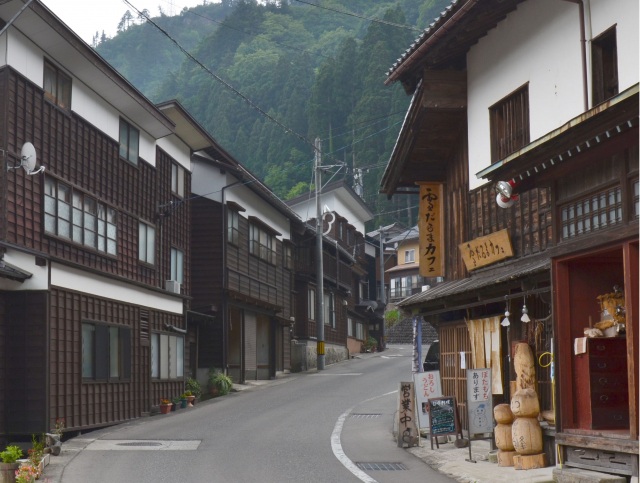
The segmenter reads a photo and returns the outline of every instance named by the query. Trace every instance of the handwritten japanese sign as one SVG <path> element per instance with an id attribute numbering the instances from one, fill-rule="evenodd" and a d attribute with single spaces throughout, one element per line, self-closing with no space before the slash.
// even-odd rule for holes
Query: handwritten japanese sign
<path id="1" fill-rule="evenodd" d="M 440 183 L 419 183 L 420 188 L 419 219 L 419 239 L 420 255 L 419 259 L 420 275 L 424 277 L 437 277 L 444 276 L 444 264 L 445 256 L 443 222 L 444 212 L 443 185 Z"/>
<path id="2" fill-rule="evenodd" d="M 414 386 L 413 382 L 400 382 L 398 417 L 398 432 L 397 441 L 398 447 L 409 447 L 418 445 L 419 441 L 419 434 L 417 426 L 417 420 L 415 408 Z"/>
<path id="3" fill-rule="evenodd" d="M 427 371 L 429 372 L 418 373 L 414 374 L 414 379 L 416 395 L 416 402 L 418 413 L 418 426 L 425 429 L 430 427 L 429 410 L 428 400 L 432 398 L 437 398 L 442 396 L 441 380 L 439 371 Z"/>
<path id="4" fill-rule="evenodd" d="M 479 369 L 467 369 L 467 404 L 469 419 L 469 435 L 493 432 L 494 425 L 493 418 L 492 395 L 492 377 L 490 368 L 483 368 Z"/>
<path id="5" fill-rule="evenodd" d="M 507 228 L 489 235 L 477 238 L 459 245 L 461 255 L 466 267 L 470 271 L 488 265 L 513 256 L 513 251 Z"/>
<path id="6" fill-rule="evenodd" d="M 433 398 L 428 400 L 430 415 L 430 433 L 431 437 L 439 435 L 446 435 L 453 434 L 457 435 L 459 432 L 459 420 L 457 410 L 456 397 L 442 397 L 440 398 Z"/>

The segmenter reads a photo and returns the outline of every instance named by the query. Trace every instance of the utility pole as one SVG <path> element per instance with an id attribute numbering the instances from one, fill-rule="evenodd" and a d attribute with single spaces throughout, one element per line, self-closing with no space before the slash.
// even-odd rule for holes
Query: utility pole
<path id="1" fill-rule="evenodd" d="M 380 261 L 380 298 L 383 309 L 386 305 L 386 297 L 384 281 L 385 281 L 384 272 L 384 254 L 383 231 L 382 226 L 380 226 L 379 231 L 379 239 Z M 385 321 L 383 316 L 381 335 L 382 340 L 381 341 L 382 349 L 384 349 L 386 344 Z"/>
<path id="2" fill-rule="evenodd" d="M 316 207 L 316 283 L 316 330 L 317 340 L 317 370 L 325 370 L 324 316 L 323 263 L 323 224 L 321 202 L 321 172 L 322 168 L 321 149 L 321 142 L 320 138 L 315 138 L 315 185 Z"/>

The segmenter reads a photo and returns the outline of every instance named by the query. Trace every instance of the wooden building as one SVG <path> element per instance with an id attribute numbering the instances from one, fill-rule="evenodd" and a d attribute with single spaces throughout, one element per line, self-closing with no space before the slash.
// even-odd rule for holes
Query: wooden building
<path id="1" fill-rule="evenodd" d="M 0 3 L 0 151 L 2 155 L 0 237 L 0 440 L 15 440 L 51 430 L 57 418 L 63 418 L 68 431 L 78 431 L 122 422 L 148 413 L 162 398 L 175 397 L 183 391 L 185 377 L 191 372 L 189 352 L 195 340 L 187 334 L 185 315 L 189 297 L 190 220 L 189 205 L 183 202 L 190 191 L 190 137 L 178 135 L 173 121 L 125 80 L 38 0 L 27 3 L 11 0 Z"/>
<path id="2" fill-rule="evenodd" d="M 322 242 L 324 339 L 326 364 L 348 359 L 352 354 L 361 352 L 362 344 L 368 337 L 370 326 L 380 326 L 382 315 L 375 301 L 370 300 L 369 271 L 371 256 L 367 254 L 364 232 L 364 223 L 372 218 L 372 213 L 355 191 L 342 180 L 322 187 L 321 204 L 324 208 L 322 224 L 323 232 Z M 286 202 L 306 222 L 305 229 L 295 238 L 296 254 L 296 277 L 295 282 L 297 297 L 294 332 L 296 346 L 300 348 L 296 361 L 297 367 L 308 368 L 316 367 L 317 359 L 316 344 L 318 331 L 317 326 L 318 301 L 317 296 L 317 242 L 315 197 L 304 195 Z"/>
<path id="3" fill-rule="evenodd" d="M 275 378 L 277 374 L 291 369 L 290 355 L 292 322 L 295 313 L 294 286 L 294 232 L 302 230 L 302 224 L 294 212 L 255 177 L 218 145 L 193 157 L 192 252 L 193 311 L 189 315 L 190 324 L 197 328 L 199 341 L 197 363 L 199 380 L 205 383 L 210 369 L 226 371 L 236 382 Z"/>
<path id="4" fill-rule="evenodd" d="M 444 220 L 441 247 L 445 253 L 444 282 L 399 303 L 402 307 L 419 313 L 440 329 L 442 391 L 458 398 L 461 416 L 466 420 L 466 390 L 460 352 L 468 361 L 474 357 L 470 336 L 478 332 L 477 321 L 501 322 L 508 312 L 510 325 L 499 325 L 499 362 L 490 362 L 501 375 L 502 399 L 508 401 L 514 373 L 510 363 L 513 343 L 526 340 L 537 356 L 554 357 L 555 381 L 551 381 L 550 367 L 535 366 L 541 407 L 555 415 L 544 426 L 546 456 L 550 464 L 556 461 L 554 443 L 559 443 L 564 472 L 574 467 L 637 477 L 638 473 L 638 4 L 634 1 L 601 2 L 462 0 L 453 2 L 389 70 L 387 83 L 399 81 L 413 98 L 404 125 L 382 181 L 382 191 L 390 196 L 415 191 L 417 181 L 442 185 Z M 604 316 L 598 300 L 617 294 L 619 314 L 625 313 L 626 337 L 620 331 L 607 338 L 585 339 L 584 331 Z M 531 322 L 522 322 L 525 305 Z M 601 380 L 611 381 L 605 388 L 596 384 Z"/>

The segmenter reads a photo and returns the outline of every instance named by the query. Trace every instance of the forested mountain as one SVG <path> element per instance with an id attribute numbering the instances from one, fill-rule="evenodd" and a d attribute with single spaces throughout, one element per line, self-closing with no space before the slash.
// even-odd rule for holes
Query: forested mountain
<path id="1" fill-rule="evenodd" d="M 362 175 L 365 201 L 377 216 L 368 229 L 400 219 L 409 226 L 416 222 L 416 199 L 397 195 L 391 202 L 378 193 L 380 178 L 394 145 L 410 99 L 399 85 L 384 86 L 387 70 L 449 2 L 445 0 L 285 0 L 280 1 L 224 0 L 220 3 L 208 3 L 182 11 L 178 16 L 151 16 L 151 22 L 140 23 L 140 12 L 127 12 L 118 27 L 119 33 L 112 39 L 96 39 L 96 50 L 155 103 L 177 98 L 221 145 L 284 199 L 313 190 L 313 143 L 316 136 L 322 140 L 323 164 L 337 166 L 324 174 L 323 181 L 345 178 L 352 184 L 354 173 Z"/>

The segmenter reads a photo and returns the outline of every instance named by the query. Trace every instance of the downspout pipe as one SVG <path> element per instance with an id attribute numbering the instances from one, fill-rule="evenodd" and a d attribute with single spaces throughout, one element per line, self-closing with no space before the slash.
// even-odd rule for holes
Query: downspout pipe
<path id="1" fill-rule="evenodd" d="M 226 261 L 227 245 L 227 209 L 225 195 L 226 190 L 244 182 L 241 179 L 228 185 L 226 185 L 221 189 L 222 221 L 222 282 L 221 305 L 220 310 L 222 317 L 222 338 L 223 346 L 222 363 L 226 374 L 228 374 L 228 333 L 229 317 L 226 290 L 227 292 L 227 265 Z M 244 375 L 242 372 L 241 379 L 244 380 Z M 240 357 L 244 358 L 242 352 Z"/>
<path id="2" fill-rule="evenodd" d="M 588 111 L 589 107 L 588 92 L 587 54 L 586 48 L 585 21 L 585 15 L 584 0 L 562 0 L 568 2 L 577 4 L 579 8 L 580 38 L 581 46 L 582 68 L 583 94 L 584 112 Z"/>

